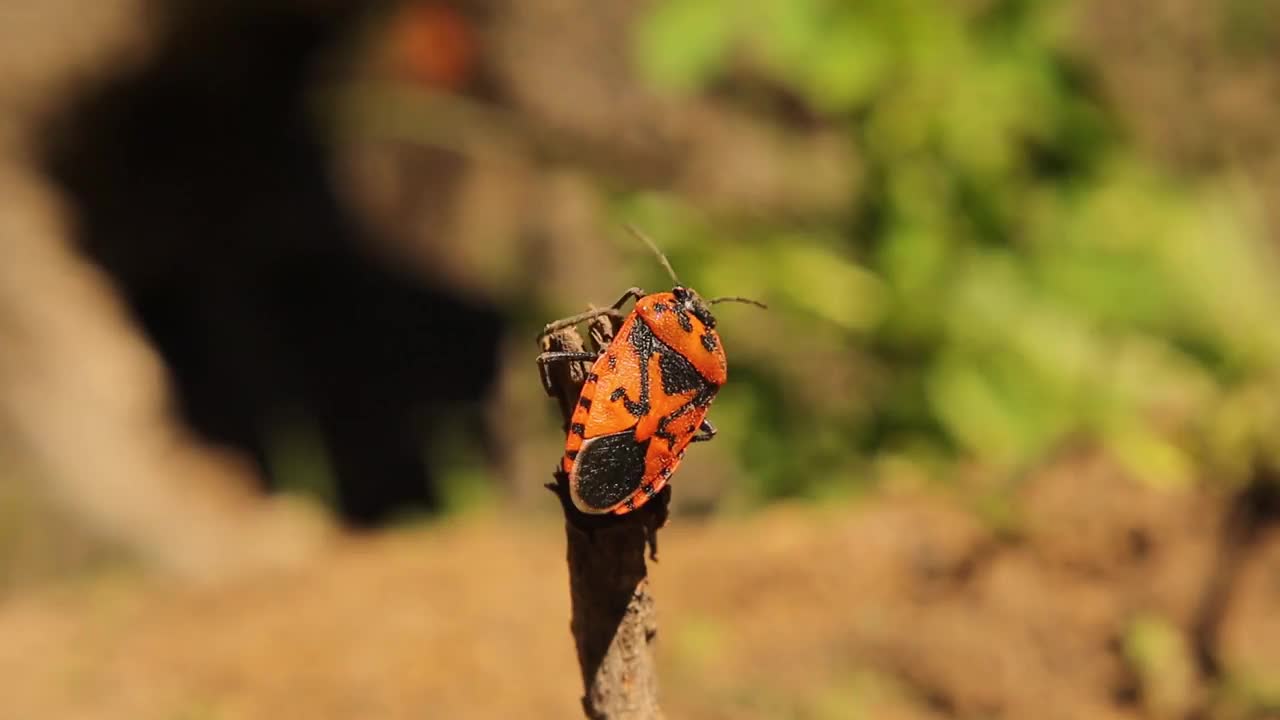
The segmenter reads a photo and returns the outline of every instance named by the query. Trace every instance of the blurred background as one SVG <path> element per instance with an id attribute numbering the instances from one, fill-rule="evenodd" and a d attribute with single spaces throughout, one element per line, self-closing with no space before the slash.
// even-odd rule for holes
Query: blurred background
<path id="1" fill-rule="evenodd" d="M 576 717 L 581 687 L 571 639 L 559 506 L 544 489 L 564 441 L 555 404 L 543 395 L 533 360 L 542 323 L 614 300 L 626 287 L 668 288 L 661 266 L 621 227 L 633 222 L 660 243 L 684 282 L 707 294 L 759 297 L 771 310 L 724 304 L 718 314 L 731 377 L 709 414 L 721 434 L 691 453 L 674 480 L 673 516 L 653 571 L 664 708 L 676 718 L 1158 718 L 1240 720 L 1280 717 L 1280 109 L 1280 4 L 1271 0 L 965 0 L 934 4 L 857 0 L 463 0 L 341 1 L 6 0 L 0 21 L 0 718 L 217 719 L 283 717 Z"/>

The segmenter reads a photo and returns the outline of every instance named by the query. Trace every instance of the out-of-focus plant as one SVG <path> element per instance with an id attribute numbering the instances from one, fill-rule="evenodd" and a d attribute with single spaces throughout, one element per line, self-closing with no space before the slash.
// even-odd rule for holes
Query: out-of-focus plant
<path id="1" fill-rule="evenodd" d="M 1093 90 L 1088 66 L 1066 47 L 1072 20 L 1065 4 L 1004 0 L 939 4 L 828 0 L 659 0 L 636 34 L 637 61 L 657 88 L 687 93 L 744 82 L 769 84 L 795 96 L 822 122 L 847 132 L 861 150 L 867 181 L 848 216 L 804 223 L 711 221 L 674 199 L 635 198 L 626 210 L 661 235 L 690 281 L 710 292 L 759 292 L 780 306 L 772 318 L 751 320 L 735 359 L 735 383 L 752 383 L 751 393 L 727 394 L 716 414 L 733 416 L 760 497 L 816 493 L 832 481 L 874 477 L 872 467 L 914 467 L 931 476 L 963 457 L 1010 479 L 1070 439 L 1099 443 L 1148 481 L 1181 484 L 1201 475 L 1230 480 L 1244 477 L 1259 459 L 1279 462 L 1280 293 L 1276 266 L 1242 189 L 1218 178 L 1171 178 L 1130 150 L 1118 123 Z"/>
<path id="2" fill-rule="evenodd" d="M 1132 620 L 1122 636 L 1123 655 L 1137 678 L 1144 706 L 1150 717 L 1159 718 L 1184 717 L 1192 712 L 1200 700 L 1196 677 L 1195 661 L 1190 643 L 1175 625 L 1158 616 L 1142 615 Z"/>

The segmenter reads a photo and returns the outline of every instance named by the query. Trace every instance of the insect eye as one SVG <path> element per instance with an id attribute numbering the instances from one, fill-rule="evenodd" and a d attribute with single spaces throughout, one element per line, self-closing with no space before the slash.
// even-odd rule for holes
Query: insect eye
<path id="1" fill-rule="evenodd" d="M 677 286 L 673 288 L 672 293 L 677 300 L 683 302 L 687 300 L 689 296 L 687 289 L 681 286 Z"/>

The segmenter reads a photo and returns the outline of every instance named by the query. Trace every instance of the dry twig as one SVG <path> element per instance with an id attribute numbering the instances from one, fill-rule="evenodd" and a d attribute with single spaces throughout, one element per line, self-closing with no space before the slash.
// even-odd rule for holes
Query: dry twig
<path id="1" fill-rule="evenodd" d="M 654 599 L 649 594 L 645 553 L 648 548 L 656 558 L 656 532 L 665 523 L 670 492 L 668 487 L 635 512 L 622 515 L 588 515 L 576 510 L 569 498 L 566 476 L 557 468 L 555 482 L 547 486 L 559 496 L 564 511 L 572 609 L 571 629 L 576 645 L 584 683 L 583 709 L 590 720 L 649 720 L 662 717 L 657 700 L 657 674 L 652 649 L 657 630 Z M 577 362 L 547 368 L 552 394 L 560 402 L 566 429 L 589 368 Z M 570 328 L 554 333 L 543 340 L 544 351 L 582 351 L 585 345 L 575 329 Z M 590 324 L 592 349 L 599 350 L 611 339 L 619 324 L 616 317 L 602 316 Z"/>

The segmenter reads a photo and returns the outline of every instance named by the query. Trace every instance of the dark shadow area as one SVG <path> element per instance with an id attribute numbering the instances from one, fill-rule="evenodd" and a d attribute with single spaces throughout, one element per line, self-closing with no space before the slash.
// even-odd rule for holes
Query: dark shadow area
<path id="1" fill-rule="evenodd" d="M 268 434 L 281 417 L 304 417 L 318 429 L 336 478 L 339 511 L 353 525 L 371 525 L 406 510 L 438 508 L 439 496 L 423 455 L 432 429 L 447 425 L 459 407 L 481 403 L 492 383 L 503 320 L 497 311 L 389 266 L 368 252 L 367 238 L 337 199 L 329 173 L 330 154 L 310 122 L 306 107 L 331 48 L 358 25 L 355 9 L 274 9 L 270 3 L 205 10 L 184 8 L 149 64 L 76 102 L 49 133 L 47 167 L 72 200 L 84 252 L 110 274 L 168 365 L 187 421 L 208 439 L 243 449 L 267 471 Z M 440 160 L 435 187 L 445 194 L 458 165 Z M 466 428 L 482 438 L 484 427 Z"/>

